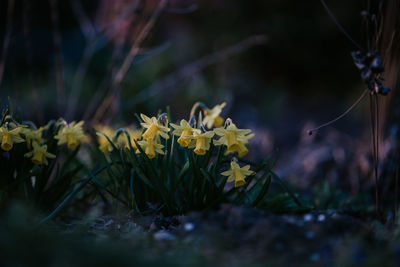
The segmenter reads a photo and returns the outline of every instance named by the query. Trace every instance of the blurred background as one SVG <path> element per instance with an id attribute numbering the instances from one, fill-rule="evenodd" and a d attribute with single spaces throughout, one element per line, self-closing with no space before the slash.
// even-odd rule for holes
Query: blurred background
<path id="1" fill-rule="evenodd" d="M 349 53 L 357 49 L 338 29 L 319 1 L 272 1 L 151 0 L 80 0 L 58 1 L 9 0 L 0 2 L 0 44 L 2 48 L 0 71 L 0 95 L 3 106 L 8 100 L 18 107 L 23 117 L 40 124 L 58 117 L 95 123 L 102 122 L 120 126 L 135 123 L 134 113 L 155 114 L 169 105 L 175 118 L 187 118 L 193 104 L 200 100 L 210 107 L 227 101 L 223 116 L 230 116 L 240 128 L 252 128 L 256 134 L 254 140 L 252 158 L 264 157 L 270 154 L 277 155 L 279 173 L 285 177 L 295 176 L 299 185 L 304 178 L 321 180 L 331 176 L 331 180 L 352 177 L 346 183 L 355 191 L 359 191 L 359 180 L 368 175 L 371 165 L 370 149 L 369 106 L 367 98 L 345 118 L 314 136 L 308 137 L 305 130 L 338 116 L 358 98 L 365 88 Z M 366 1 L 328 1 L 330 8 L 342 25 L 357 42 L 364 46 L 362 11 L 366 10 Z M 397 1 L 388 1 L 386 6 L 379 10 L 379 0 L 372 3 L 370 9 L 390 17 L 385 12 L 395 9 L 389 7 Z M 393 121 L 397 113 L 386 103 L 382 103 L 383 113 Z M 398 67 L 389 76 L 389 86 L 393 87 L 398 73 Z M 398 25 L 389 21 L 388 33 L 381 33 L 389 36 Z M 394 59 L 393 51 L 387 57 Z M 390 153 L 388 148 L 381 153 Z"/>

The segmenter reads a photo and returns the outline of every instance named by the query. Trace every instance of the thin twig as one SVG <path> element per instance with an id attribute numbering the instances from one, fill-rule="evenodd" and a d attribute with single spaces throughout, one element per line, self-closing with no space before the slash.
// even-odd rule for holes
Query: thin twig
<path id="1" fill-rule="evenodd" d="M 343 113 L 339 116 L 332 120 L 317 127 L 309 130 L 307 131 L 309 135 L 311 135 L 316 131 L 333 123 L 334 123 L 339 120 L 345 116 L 354 108 L 358 105 L 368 92 L 368 89 L 366 89 L 356 101 Z"/>
<path id="2" fill-rule="evenodd" d="M 398 188 L 399 172 L 399 164 L 398 164 L 396 169 L 395 180 L 395 191 L 394 208 L 394 219 L 395 223 L 398 216 L 398 202 L 399 192 Z M 398 159 L 396 161 L 400 163 Z"/>
<path id="3" fill-rule="evenodd" d="M 83 53 L 82 59 L 75 74 L 72 84 L 71 93 L 66 114 L 66 118 L 73 118 L 80 96 L 83 81 L 87 71 L 90 61 L 94 54 L 99 44 L 103 39 L 103 35 L 109 35 L 117 30 L 121 23 L 123 21 L 132 17 L 139 8 L 142 1 L 134 1 L 131 5 L 126 8 L 125 12 L 104 29 L 97 30 L 91 22 L 79 1 L 74 0 L 73 5 L 73 10 L 79 22 L 82 31 L 87 41 L 87 44 Z M 111 78 L 107 75 L 100 84 L 100 86 L 91 100 L 88 107 L 84 113 L 85 121 L 93 114 L 99 103 L 106 93 L 107 86 L 110 82 Z M 119 62 L 125 42 L 118 42 L 114 47 L 111 59 L 111 63 L 107 68 L 112 77 L 114 77 L 116 65 Z M 99 24 L 104 14 L 104 7 L 98 9 L 96 13 L 95 24 Z M 107 45 L 111 39 L 109 38 L 101 45 L 103 46 Z"/>
<path id="4" fill-rule="evenodd" d="M 51 19 L 53 28 L 53 39 L 55 51 L 56 78 L 57 97 L 58 103 L 58 108 L 60 115 L 64 108 L 65 96 L 64 80 L 63 69 L 61 43 L 61 36 L 59 26 L 58 2 L 58 0 L 50 0 L 51 15 Z"/>
<path id="5" fill-rule="evenodd" d="M 83 119 L 86 121 L 90 119 L 97 109 L 99 104 L 106 94 L 108 86 L 111 82 L 112 78 L 115 74 L 117 70 L 117 65 L 121 58 L 123 53 L 123 47 L 125 44 L 125 42 L 117 42 L 114 46 L 112 53 L 111 60 L 107 68 L 108 69 L 107 74 L 100 83 L 99 87 L 89 103 L 84 113 Z"/>
<path id="6" fill-rule="evenodd" d="M 337 20 L 329 8 L 324 0 L 320 0 L 325 9 L 332 20 L 343 34 L 360 50 L 363 50 L 361 46 L 356 42 L 353 39 L 345 30 L 342 26 Z"/>
<path id="7" fill-rule="evenodd" d="M 155 22 L 168 3 L 168 0 L 161 0 L 158 5 L 155 11 L 140 33 L 135 41 L 132 46 L 128 55 L 118 70 L 114 78 L 111 86 L 111 90 L 98 109 L 93 118 L 93 122 L 99 121 L 106 111 L 113 103 L 118 97 L 120 93 L 120 85 L 126 73 L 129 69 L 131 65 L 134 58 L 136 57 L 140 50 L 140 46 L 143 41 L 147 36 L 153 26 L 154 26 Z"/>
<path id="8" fill-rule="evenodd" d="M 373 171 L 374 169 L 373 173 L 375 184 L 375 194 L 376 214 L 378 219 L 381 219 L 380 205 L 379 192 L 378 171 L 377 160 L 377 123 L 376 115 L 377 116 L 376 102 L 374 97 L 371 93 L 370 98 L 370 107 L 371 129 L 372 146 L 373 160 L 374 166 Z"/>
<path id="9" fill-rule="evenodd" d="M 171 88 L 175 88 L 177 84 L 191 77 L 205 68 L 218 63 L 226 60 L 229 58 L 239 54 L 254 46 L 266 44 L 268 40 L 268 37 L 264 35 L 254 35 L 256 36 L 251 36 L 245 39 L 240 42 L 223 49 L 207 55 L 195 61 L 184 66 L 178 70 L 168 75 L 164 78 L 160 80 L 155 82 L 150 86 L 135 96 L 132 100 L 128 102 L 128 105 L 134 105 L 145 101 L 148 99 L 153 97 L 162 92 L 166 93 L 166 89 Z"/>
<path id="10" fill-rule="evenodd" d="M 8 48 L 10 43 L 12 30 L 13 22 L 13 18 L 15 2 L 14 0 L 8 0 L 7 18 L 6 21 L 6 32 L 3 43 L 2 51 L 2 55 L 0 65 L 0 88 L 2 82 L 5 68 L 6 58 L 7 60 Z"/>
<path id="11" fill-rule="evenodd" d="M 78 21 L 79 25 L 84 36 L 88 41 L 94 39 L 96 34 L 96 30 L 93 24 L 90 19 L 85 12 L 85 11 L 82 5 L 81 1 L 76 0 L 72 0 L 71 3 L 73 12 Z"/>
<path id="12" fill-rule="evenodd" d="M 82 32 L 87 40 L 87 44 L 83 53 L 82 59 L 79 65 L 75 74 L 72 82 L 71 91 L 68 101 L 66 113 L 65 115 L 66 119 L 70 120 L 74 117 L 76 108 L 78 104 L 81 93 L 82 84 L 85 76 L 87 72 L 90 61 L 94 54 L 96 46 L 98 42 L 99 38 L 96 38 L 96 31 L 88 16 L 86 14 L 80 2 L 81 1 L 73 0 L 72 5 L 74 13 L 79 23 Z"/>

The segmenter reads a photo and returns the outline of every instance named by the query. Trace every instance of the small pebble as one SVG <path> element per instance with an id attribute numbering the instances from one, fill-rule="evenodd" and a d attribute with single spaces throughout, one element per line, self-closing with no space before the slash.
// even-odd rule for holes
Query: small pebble
<path id="1" fill-rule="evenodd" d="M 287 221 L 288 223 L 295 224 L 297 221 L 295 217 L 291 216 L 284 216 L 284 217 Z"/>
<path id="2" fill-rule="evenodd" d="M 311 214 L 306 214 L 303 216 L 303 220 L 306 222 L 309 222 L 313 220 L 313 215 Z"/>
<path id="3" fill-rule="evenodd" d="M 320 214 L 317 219 L 319 222 L 325 221 L 326 217 L 324 214 Z"/>
<path id="4" fill-rule="evenodd" d="M 157 231 L 159 232 L 154 233 L 153 238 L 158 241 L 172 241 L 176 239 L 176 237 L 172 234 L 164 230 Z"/>
<path id="5" fill-rule="evenodd" d="M 189 223 L 185 223 L 184 226 L 184 230 L 188 232 L 193 230 L 195 227 L 193 223 L 187 222 Z"/>
<path id="6" fill-rule="evenodd" d="M 339 214 L 336 212 L 332 214 L 331 218 L 334 219 L 339 219 L 340 218 L 340 214 Z"/>

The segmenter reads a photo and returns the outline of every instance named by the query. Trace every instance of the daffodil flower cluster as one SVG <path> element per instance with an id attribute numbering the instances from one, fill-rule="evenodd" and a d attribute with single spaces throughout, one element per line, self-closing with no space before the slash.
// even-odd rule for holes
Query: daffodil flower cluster
<path id="1" fill-rule="evenodd" d="M 48 159 L 52 159 L 56 157 L 55 155 L 49 152 L 47 143 L 50 140 L 46 140 L 43 136 L 44 131 L 49 130 L 49 126 L 41 127 L 37 129 L 32 123 L 22 124 L 15 122 L 9 115 L 8 119 L 12 122 L 6 121 L 0 128 L 0 133 L 1 149 L 8 152 L 12 150 L 15 144 L 21 143 L 25 142 L 28 152 L 24 154 L 24 157 L 30 158 L 33 163 L 37 165 L 48 165 Z M 82 128 L 83 121 L 78 123 L 74 122 L 68 124 L 64 121 L 60 119 L 55 125 L 60 126 L 60 127 L 56 135 L 51 138 L 57 140 L 57 144 L 60 145 L 67 144 L 67 147 L 71 149 L 76 149 L 81 142 L 87 138 Z"/>
<path id="2" fill-rule="evenodd" d="M 97 136 L 97 140 L 99 149 L 102 152 L 106 155 L 112 151 L 113 147 L 109 140 L 113 141 L 116 146 L 123 149 L 129 149 L 131 144 L 133 149 L 137 151 L 137 147 L 135 141 L 141 139 L 142 130 L 135 130 L 129 127 L 123 128 L 128 134 L 131 140 L 129 140 L 127 135 L 120 131 L 114 131 L 111 127 L 103 125 L 96 125 L 95 128 Z"/>
<path id="3" fill-rule="evenodd" d="M 203 104 L 196 103 L 191 113 L 192 114 L 190 122 L 183 119 L 177 124 L 169 123 L 168 118 L 165 113 L 158 117 L 149 117 L 143 114 L 140 114 L 142 129 L 137 130 L 125 129 L 125 133 L 128 132 L 132 147 L 138 155 L 143 151 L 149 159 L 155 158 L 157 154 L 165 155 L 163 139 L 168 140 L 171 134 L 177 137 L 177 143 L 182 147 L 188 149 L 192 149 L 194 153 L 200 156 L 205 156 L 210 149 L 212 144 L 225 147 L 225 155 L 232 154 L 241 157 L 245 156 L 248 152 L 247 146 L 251 138 L 254 137 L 250 129 L 239 129 L 229 118 L 225 121 L 220 115 L 226 104 L 223 103 L 210 109 Z M 119 134 L 108 126 L 96 126 L 97 138 L 99 149 L 106 155 L 113 150 L 115 146 L 122 148 L 129 148 L 128 135 L 124 134 Z M 246 165 L 243 170 L 239 174 L 237 163 L 231 163 L 232 173 L 228 181 L 236 181 L 234 186 L 240 186 L 244 184 L 244 177 L 250 173 Z M 199 115 L 199 120 L 196 125 L 194 114 L 197 108 L 201 108 L 204 116 L 204 121 Z M 227 173 L 223 171 L 223 175 Z"/>
<path id="4" fill-rule="evenodd" d="M 42 132 L 45 128 L 33 129 L 29 129 L 26 125 L 22 125 L 14 123 L 10 123 L 6 122 L 1 128 L 0 126 L 1 148 L 5 151 L 9 151 L 13 148 L 14 144 L 26 142 L 27 148 L 32 150 L 24 154 L 25 157 L 31 158 L 33 163 L 37 165 L 48 164 L 47 158 L 55 158 L 55 155 L 47 152 L 47 145 L 43 144 Z"/>
<path id="5" fill-rule="evenodd" d="M 161 138 L 169 139 L 168 133 L 170 130 L 167 126 L 163 125 L 163 120 L 166 120 L 166 115 L 162 114 L 158 119 L 155 117 L 149 117 L 143 114 L 139 115 L 143 121 L 141 124 L 142 129 L 134 130 L 130 128 L 124 128 L 125 133 L 121 131 L 115 131 L 107 126 L 97 126 L 96 128 L 97 132 L 99 149 L 106 155 L 112 151 L 113 147 L 110 142 L 111 140 L 118 148 L 129 149 L 131 144 L 131 146 L 139 155 L 140 151 L 137 146 L 137 143 L 150 159 L 154 158 L 158 154 L 164 155 L 163 147 L 165 146 L 161 144 Z M 130 140 L 127 139 L 129 134 Z"/>

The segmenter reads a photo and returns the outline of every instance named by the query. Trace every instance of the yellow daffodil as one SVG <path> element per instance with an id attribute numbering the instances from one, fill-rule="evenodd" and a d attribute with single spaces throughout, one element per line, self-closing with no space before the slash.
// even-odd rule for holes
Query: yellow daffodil
<path id="1" fill-rule="evenodd" d="M 86 135 L 84 133 L 82 126 L 84 122 L 85 121 L 81 121 L 77 123 L 73 122 L 68 125 L 61 128 L 56 136 L 53 137 L 58 140 L 58 145 L 67 144 L 68 149 L 76 149 L 80 143 L 86 139 Z"/>
<path id="2" fill-rule="evenodd" d="M 38 129 L 23 128 L 21 131 L 21 133 L 25 135 L 26 140 L 28 149 L 31 149 L 31 144 L 34 140 L 35 141 L 39 143 L 43 141 L 42 134 L 42 133 L 45 128 L 43 127 L 41 127 Z"/>
<path id="3" fill-rule="evenodd" d="M 156 153 L 163 155 L 164 155 L 164 151 L 162 149 L 164 146 L 161 144 L 157 142 L 152 138 L 148 138 L 140 141 L 138 141 L 138 143 L 140 146 L 145 152 L 149 159 L 150 158 L 151 159 L 155 157 Z M 136 153 L 140 153 L 140 151 L 136 149 Z"/>
<path id="4" fill-rule="evenodd" d="M 190 148 L 194 148 L 194 152 L 198 155 L 205 155 L 206 153 L 210 148 L 210 144 L 213 136 L 214 136 L 214 132 L 210 131 L 203 133 L 199 132 L 201 131 L 197 129 L 193 132 L 193 138 L 190 142 L 188 147 Z"/>
<path id="5" fill-rule="evenodd" d="M 206 113 L 204 119 L 203 118 L 203 122 L 210 130 L 214 125 L 214 127 L 218 127 L 222 125 L 224 122 L 224 120 L 220 115 L 222 111 L 222 110 L 226 105 L 225 101 L 223 104 L 217 105 L 211 109 L 206 109 Z"/>
<path id="6" fill-rule="evenodd" d="M 10 151 L 13 147 L 14 142 L 15 143 L 19 143 L 24 142 L 26 141 L 20 136 L 21 130 L 24 128 L 17 126 L 17 127 L 13 129 L 9 129 L 7 126 L 3 125 L 0 129 L 1 148 L 6 151 Z"/>
<path id="7" fill-rule="evenodd" d="M 247 165 L 241 168 L 235 161 L 231 161 L 231 169 L 227 171 L 222 172 L 221 175 L 225 176 L 229 176 L 227 182 L 235 182 L 235 187 L 239 187 L 245 184 L 245 178 L 246 176 L 254 174 L 254 172 L 250 170 L 250 165 Z"/>
<path id="8" fill-rule="evenodd" d="M 41 164 L 48 165 L 48 161 L 47 158 L 54 158 L 56 157 L 54 154 L 47 152 L 47 145 L 40 145 L 34 140 L 33 139 L 32 144 L 33 150 L 29 152 L 24 155 L 26 157 L 31 158 L 32 162 L 37 165 L 43 165 Z"/>
<path id="9" fill-rule="evenodd" d="M 137 148 L 136 144 L 134 140 L 136 140 L 140 139 L 141 136 L 143 131 L 141 130 L 143 129 L 135 130 L 134 130 L 130 128 L 126 128 L 126 129 L 129 134 L 132 147 L 135 150 L 137 150 Z M 117 141 L 117 145 L 122 148 L 130 148 L 127 135 L 124 133 L 122 133 L 118 136 Z"/>
<path id="10" fill-rule="evenodd" d="M 96 125 L 95 128 L 97 132 L 97 140 L 99 145 L 99 149 L 106 155 L 110 152 L 111 152 L 113 148 L 109 141 L 108 140 L 104 135 L 105 135 L 111 139 L 115 132 L 111 127 L 103 125 Z"/>
<path id="11" fill-rule="evenodd" d="M 143 138 L 148 139 L 152 139 L 157 135 L 159 135 L 166 139 L 170 138 L 169 137 L 168 133 L 170 130 L 169 128 L 164 126 L 154 117 L 150 118 L 143 114 L 139 114 L 144 122 L 140 124 L 145 128 L 147 129 L 143 134 Z"/>
<path id="12" fill-rule="evenodd" d="M 231 123 L 226 129 L 222 128 L 217 128 L 213 130 L 218 136 L 222 137 L 214 142 L 217 145 L 223 145 L 227 146 L 226 154 L 233 153 L 237 152 L 240 158 L 248 153 L 248 150 L 245 145 L 249 142 L 247 141 L 255 136 L 252 134 L 250 129 L 238 129 L 235 124 Z"/>
<path id="13" fill-rule="evenodd" d="M 174 135 L 179 136 L 180 136 L 177 141 L 180 145 L 184 147 L 188 147 L 189 144 L 191 139 L 192 139 L 194 130 L 186 120 L 181 120 L 180 123 L 180 125 L 178 125 L 171 123 L 169 124 L 175 129 L 173 132 Z"/>

